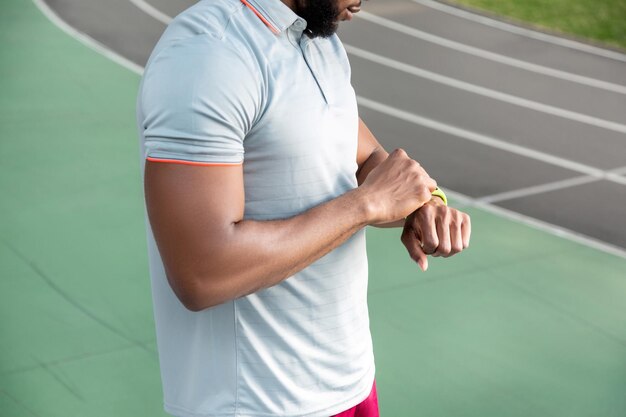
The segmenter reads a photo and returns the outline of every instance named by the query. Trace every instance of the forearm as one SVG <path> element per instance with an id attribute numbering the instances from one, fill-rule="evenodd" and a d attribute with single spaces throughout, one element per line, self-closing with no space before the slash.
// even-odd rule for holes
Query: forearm
<path id="1" fill-rule="evenodd" d="M 188 309 L 196 311 L 234 299 L 274 285 L 304 268 L 337 247 L 365 225 L 390 222 L 404 218 L 427 201 L 436 184 L 419 165 L 399 148 L 368 174 L 367 180 L 356 189 L 293 217 L 284 220 L 258 221 L 244 219 L 245 205 L 242 170 L 240 166 L 217 166 L 199 169 L 185 165 L 146 163 L 145 182 L 146 206 L 153 234 L 171 287 L 179 299 Z"/>
<path id="2" fill-rule="evenodd" d="M 356 174 L 357 178 L 357 181 L 359 185 L 363 183 L 371 171 L 379 165 L 386 160 L 389 154 L 381 146 L 377 146 L 371 153 L 359 168 Z"/>
<path id="3" fill-rule="evenodd" d="M 371 171 L 388 157 L 388 153 L 380 146 L 373 151 L 357 172 L 357 180 L 359 184 L 363 183 Z M 380 228 L 399 228 L 404 227 L 405 221 L 406 220 L 402 219 L 391 222 L 375 224 L 371 225 Z M 433 196 L 432 199 L 433 204 L 441 204 L 441 198 Z"/>
<path id="4" fill-rule="evenodd" d="M 230 225 L 227 231 L 223 231 L 223 238 L 218 247 L 210 248 L 204 256 L 198 257 L 202 262 L 194 270 L 196 284 L 193 297 L 188 297 L 191 310 L 199 310 L 273 286 L 306 267 L 344 242 L 351 236 L 368 223 L 367 203 L 363 197 L 363 193 L 356 189 L 296 216 L 285 220 L 264 221 L 244 220 Z"/>

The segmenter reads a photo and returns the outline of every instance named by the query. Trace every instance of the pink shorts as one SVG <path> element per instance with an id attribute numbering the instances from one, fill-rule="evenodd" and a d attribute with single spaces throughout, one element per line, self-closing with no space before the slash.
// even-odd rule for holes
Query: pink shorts
<path id="1" fill-rule="evenodd" d="M 372 389 L 368 397 L 363 401 L 357 405 L 347 410 L 335 415 L 330 417 L 379 417 L 378 398 L 377 399 L 376 385 L 375 380 Z"/>

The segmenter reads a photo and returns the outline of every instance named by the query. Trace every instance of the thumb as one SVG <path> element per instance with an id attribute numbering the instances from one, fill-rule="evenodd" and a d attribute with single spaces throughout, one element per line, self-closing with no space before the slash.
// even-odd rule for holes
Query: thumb
<path id="1" fill-rule="evenodd" d="M 404 244 L 410 256 L 419 266 L 421 270 L 425 272 L 428 268 L 428 258 L 421 246 L 421 241 L 413 229 L 407 224 L 404 228 L 401 238 L 402 243 Z"/>
<path id="2" fill-rule="evenodd" d="M 428 258 L 427 256 L 422 249 L 421 244 L 421 242 L 416 239 L 415 238 L 416 246 L 417 262 L 423 272 L 426 272 L 428 268 Z"/>

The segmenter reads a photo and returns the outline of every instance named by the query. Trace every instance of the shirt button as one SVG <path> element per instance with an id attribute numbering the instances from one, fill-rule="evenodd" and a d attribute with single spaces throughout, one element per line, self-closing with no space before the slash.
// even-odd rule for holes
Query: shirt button
<path id="1" fill-rule="evenodd" d="M 306 22 L 300 19 L 298 19 L 293 23 L 293 27 L 297 30 L 302 31 L 306 28 Z"/>

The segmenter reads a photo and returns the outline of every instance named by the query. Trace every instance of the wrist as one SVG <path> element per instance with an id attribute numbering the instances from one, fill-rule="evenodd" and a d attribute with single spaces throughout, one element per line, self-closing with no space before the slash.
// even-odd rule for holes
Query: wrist
<path id="1" fill-rule="evenodd" d="M 432 196 L 432 198 L 426 203 L 428 204 L 438 206 L 446 206 L 445 202 L 439 197 L 437 196 Z"/>
<path id="2" fill-rule="evenodd" d="M 348 203 L 355 213 L 354 214 L 356 219 L 360 226 L 365 226 L 377 223 L 377 216 L 378 210 L 376 209 L 375 200 L 365 187 L 361 186 L 349 192 L 351 200 Z"/>
<path id="3" fill-rule="evenodd" d="M 438 186 L 432 193 L 433 198 L 430 200 L 439 200 L 443 205 L 447 206 L 447 198 L 444 192 Z"/>

